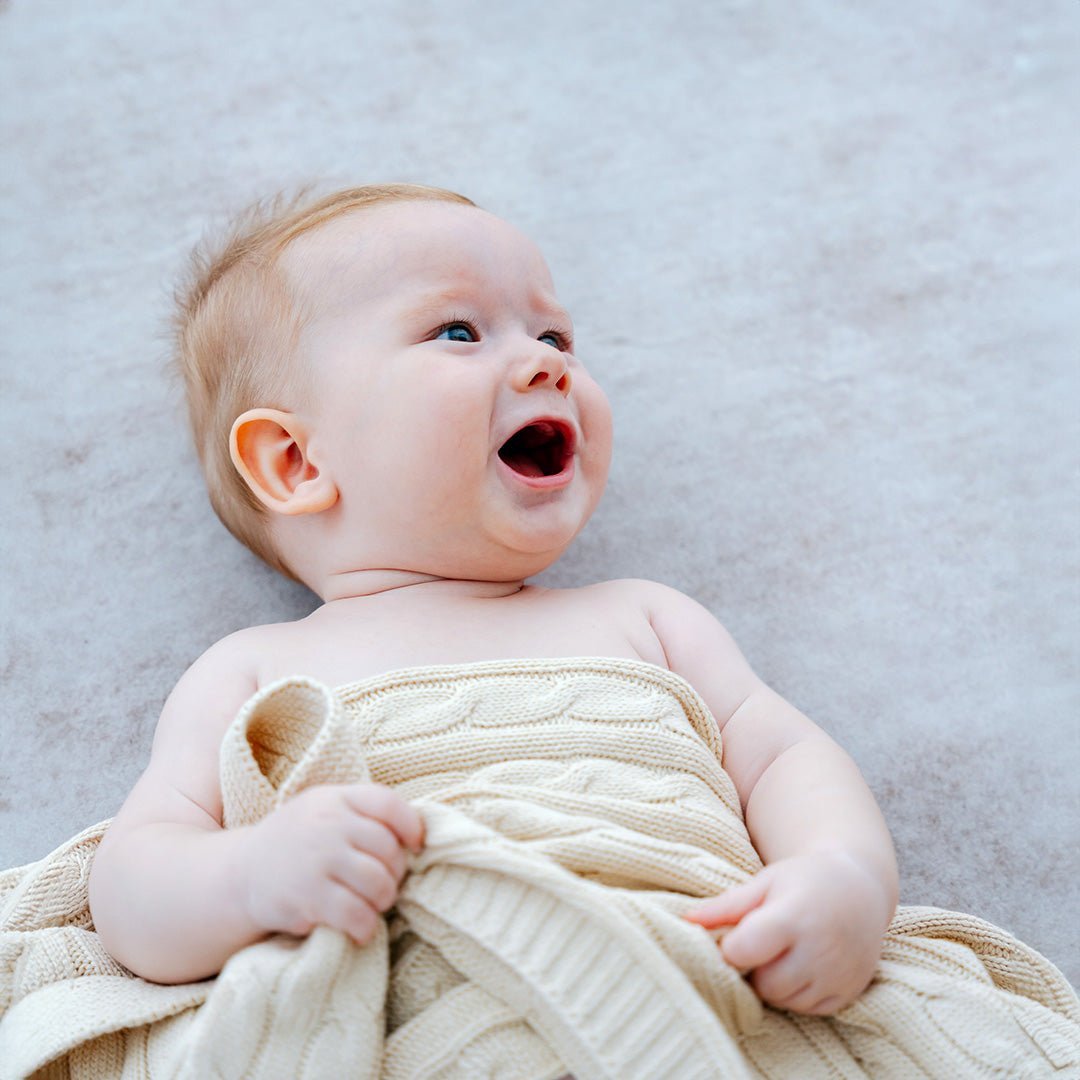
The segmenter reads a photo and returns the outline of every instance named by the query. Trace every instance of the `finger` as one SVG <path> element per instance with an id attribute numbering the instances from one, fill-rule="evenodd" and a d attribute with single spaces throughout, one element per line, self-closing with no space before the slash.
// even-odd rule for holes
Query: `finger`
<path id="1" fill-rule="evenodd" d="M 722 941 L 721 948 L 725 960 L 733 966 L 743 971 L 755 969 L 776 959 L 794 944 L 794 936 L 789 920 L 768 905 L 751 910 Z"/>
<path id="2" fill-rule="evenodd" d="M 366 901 L 341 884 L 330 881 L 318 922 L 347 933 L 351 939 L 359 945 L 367 944 L 374 936 L 379 924 L 380 916 Z"/>
<path id="3" fill-rule="evenodd" d="M 799 948 L 796 946 L 787 950 L 774 960 L 755 968 L 750 981 L 761 998 L 771 1005 L 781 1008 L 792 1008 L 796 1000 L 805 1007 L 825 995 L 815 977 L 815 971 L 806 961 Z"/>
<path id="4" fill-rule="evenodd" d="M 822 987 L 822 980 L 814 978 L 807 981 L 793 993 L 785 994 L 781 993 L 773 994 L 759 986 L 757 980 L 757 972 L 752 980 L 758 993 L 772 1006 L 804 1015 L 828 1015 L 836 1011 L 845 1003 L 845 999 L 840 995 Z"/>
<path id="5" fill-rule="evenodd" d="M 408 847 L 414 852 L 420 852 L 424 842 L 424 824 L 419 812 L 387 786 L 373 783 L 347 785 L 344 792 L 347 804 L 360 813 L 379 820 L 396 834 L 403 845 Z"/>
<path id="6" fill-rule="evenodd" d="M 396 899 L 398 890 L 397 882 L 383 863 L 373 856 L 352 849 L 332 861 L 330 868 L 331 880 L 344 886 L 356 895 L 362 898 L 378 911 L 383 912 L 392 907 Z"/>
<path id="7" fill-rule="evenodd" d="M 799 1010 L 809 1015 L 828 1016 L 838 1012 L 846 1003 L 842 997 L 838 995 L 830 995 L 816 1002 L 808 1008 Z"/>
<path id="8" fill-rule="evenodd" d="M 760 905 L 765 898 L 768 888 L 768 880 L 758 875 L 746 883 L 730 888 L 718 896 L 683 914 L 684 918 L 708 928 L 721 925 L 738 923 L 747 913 Z"/>
<path id="9" fill-rule="evenodd" d="M 406 860 L 397 835 L 375 818 L 357 815 L 347 825 L 346 838 L 353 849 L 380 859 L 396 882 L 400 883 L 407 869 Z"/>
<path id="10" fill-rule="evenodd" d="M 865 988 L 865 984 L 833 964 L 818 965 L 812 969 L 817 973 L 808 989 L 798 994 L 789 995 L 788 999 L 781 1003 L 780 1007 L 802 1014 L 825 1016 L 834 1014 L 853 1002 Z"/>

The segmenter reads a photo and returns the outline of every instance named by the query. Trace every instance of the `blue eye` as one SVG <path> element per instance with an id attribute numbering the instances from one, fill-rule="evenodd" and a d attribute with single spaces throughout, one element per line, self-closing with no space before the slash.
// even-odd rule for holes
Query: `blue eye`
<path id="1" fill-rule="evenodd" d="M 478 336 L 474 328 L 466 322 L 456 321 L 443 327 L 436 336 L 436 340 L 444 340 L 460 342 L 474 342 L 478 340 Z"/>
<path id="2" fill-rule="evenodd" d="M 541 342 L 560 351 L 567 352 L 572 351 L 572 341 L 569 334 L 561 330 L 553 329 L 541 335 L 538 339 Z"/>

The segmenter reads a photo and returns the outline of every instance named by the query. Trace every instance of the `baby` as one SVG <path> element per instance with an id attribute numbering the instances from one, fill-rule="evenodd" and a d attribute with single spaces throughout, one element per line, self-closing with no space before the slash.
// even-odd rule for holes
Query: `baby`
<path id="1" fill-rule="evenodd" d="M 702 903 L 685 917 L 708 928 L 727 927 L 719 948 L 769 1005 L 804 1014 L 830 1015 L 854 1000 L 870 983 L 897 900 L 897 867 L 887 827 L 855 764 L 828 736 L 755 676 L 726 630 L 701 605 L 669 587 L 643 580 L 616 580 L 573 589 L 545 589 L 526 582 L 558 559 L 589 519 L 605 486 L 613 440 L 609 404 L 575 353 L 572 325 L 540 252 L 520 231 L 456 194 L 416 185 L 352 189 L 303 205 L 264 207 L 247 218 L 216 259 L 199 262 L 179 320 L 179 352 L 196 439 L 215 510 L 232 532 L 274 567 L 308 585 L 324 603 L 304 620 L 242 630 L 213 645 L 183 676 L 163 707 L 149 764 L 108 830 L 94 860 L 89 889 L 94 925 L 112 956 L 149 981 L 173 984 L 212 976 L 240 949 L 278 931 L 302 936 L 325 924 L 365 944 L 396 898 L 411 853 L 424 846 L 424 824 L 417 810 L 387 786 L 371 783 L 309 787 L 254 825 L 224 830 L 217 755 L 224 731 L 250 695 L 285 675 L 304 673 L 333 686 L 411 666 L 516 658 L 601 656 L 641 660 L 679 674 L 699 692 L 723 733 L 723 765 L 737 788 L 752 840 L 766 866 L 748 882 Z"/>

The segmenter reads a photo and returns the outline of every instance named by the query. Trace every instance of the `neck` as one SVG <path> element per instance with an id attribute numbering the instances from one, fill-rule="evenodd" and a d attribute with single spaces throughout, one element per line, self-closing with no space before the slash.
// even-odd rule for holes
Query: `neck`
<path id="1" fill-rule="evenodd" d="M 524 589 L 524 580 L 494 581 L 446 578 L 419 572 L 381 568 L 334 572 L 315 590 L 327 604 L 336 601 L 396 592 L 401 595 L 461 598 L 493 598 L 511 595 Z"/>

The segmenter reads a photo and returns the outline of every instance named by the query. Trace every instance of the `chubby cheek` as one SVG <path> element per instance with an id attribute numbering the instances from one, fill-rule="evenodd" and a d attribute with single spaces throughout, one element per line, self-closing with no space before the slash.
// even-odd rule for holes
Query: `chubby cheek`
<path id="1" fill-rule="evenodd" d="M 434 504 L 445 503 L 447 508 L 464 509 L 465 494 L 481 481 L 488 466 L 490 436 L 488 412 L 476 408 L 476 402 L 454 401 L 454 395 L 448 394 L 417 414 L 411 426 L 386 434 L 396 448 L 397 463 L 394 471 L 410 489 L 421 492 Z"/>
<path id="2" fill-rule="evenodd" d="M 593 380 L 587 376 L 578 380 L 577 385 L 579 392 L 579 410 L 585 446 L 582 464 L 591 479 L 598 484 L 601 491 L 606 481 L 611 460 L 613 439 L 613 425 L 611 409 L 605 394 Z"/>

